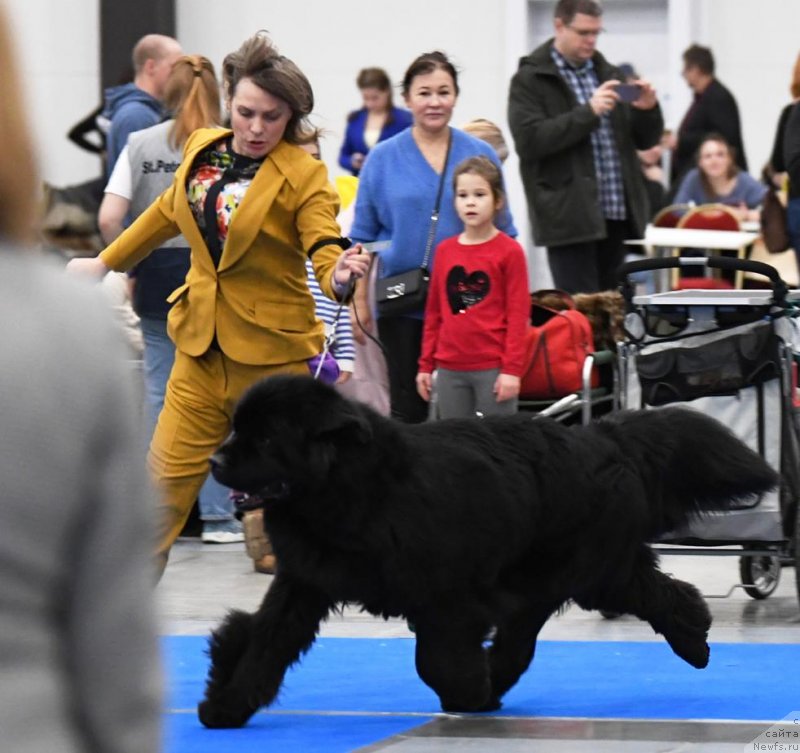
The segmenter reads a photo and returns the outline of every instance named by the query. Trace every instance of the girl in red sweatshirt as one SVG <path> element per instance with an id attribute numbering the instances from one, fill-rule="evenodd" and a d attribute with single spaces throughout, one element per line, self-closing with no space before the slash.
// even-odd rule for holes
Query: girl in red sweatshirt
<path id="1" fill-rule="evenodd" d="M 494 217 L 505 201 L 501 173 L 492 161 L 484 157 L 474 157 L 460 163 L 454 173 L 455 210 L 465 226 L 463 232 L 440 243 L 436 250 L 424 320 L 423 341 L 416 382 L 419 394 L 426 400 L 431 399 L 432 375 L 436 369 L 437 410 L 440 418 L 509 414 L 516 412 L 525 352 L 524 338 L 529 321 L 530 303 L 525 253 L 516 241 L 495 227 Z"/>

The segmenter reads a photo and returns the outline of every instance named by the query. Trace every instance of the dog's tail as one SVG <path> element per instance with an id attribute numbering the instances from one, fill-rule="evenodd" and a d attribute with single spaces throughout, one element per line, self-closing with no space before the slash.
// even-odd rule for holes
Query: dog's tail
<path id="1" fill-rule="evenodd" d="M 626 455 L 634 462 L 646 485 L 651 504 L 651 532 L 654 536 L 683 526 L 693 517 L 703 512 L 729 510 L 734 503 L 749 501 L 776 487 L 779 481 L 778 473 L 760 456 L 718 421 L 687 407 L 671 407 L 662 409 L 620 412 L 597 424 L 612 433 Z"/>

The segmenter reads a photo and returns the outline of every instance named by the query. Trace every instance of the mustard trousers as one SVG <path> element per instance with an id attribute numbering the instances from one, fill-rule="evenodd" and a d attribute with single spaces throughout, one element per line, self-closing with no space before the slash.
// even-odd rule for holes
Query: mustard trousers
<path id="1" fill-rule="evenodd" d="M 209 458 L 230 432 L 234 407 L 246 389 L 262 378 L 279 373 L 310 374 L 305 361 L 276 365 L 245 365 L 232 360 L 220 351 L 210 350 L 201 357 L 192 357 L 177 351 L 166 390 L 164 405 L 151 442 L 148 457 L 148 468 L 160 494 L 157 553 L 161 569 L 165 566 L 170 548 L 184 526 L 199 491 L 209 472 Z"/>

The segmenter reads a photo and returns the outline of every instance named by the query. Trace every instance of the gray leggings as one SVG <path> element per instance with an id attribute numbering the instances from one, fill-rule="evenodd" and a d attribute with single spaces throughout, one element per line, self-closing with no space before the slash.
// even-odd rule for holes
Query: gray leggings
<path id="1" fill-rule="evenodd" d="M 475 417 L 477 411 L 484 415 L 512 415 L 517 412 L 518 402 L 516 398 L 497 403 L 493 388 L 495 382 L 500 372 L 499 368 L 477 371 L 456 371 L 438 368 L 436 374 L 436 383 L 437 413 L 439 418 L 458 418 Z"/>

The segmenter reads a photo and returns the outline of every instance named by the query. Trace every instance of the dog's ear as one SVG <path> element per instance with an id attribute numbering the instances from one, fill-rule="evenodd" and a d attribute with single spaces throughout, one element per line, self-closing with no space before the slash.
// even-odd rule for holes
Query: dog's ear
<path id="1" fill-rule="evenodd" d="M 357 406 L 350 402 L 342 399 L 333 404 L 325 406 L 316 418 L 315 436 L 320 437 L 327 435 L 334 434 L 348 437 L 360 444 L 366 444 L 373 438 L 373 429 L 367 417 L 360 412 Z"/>

